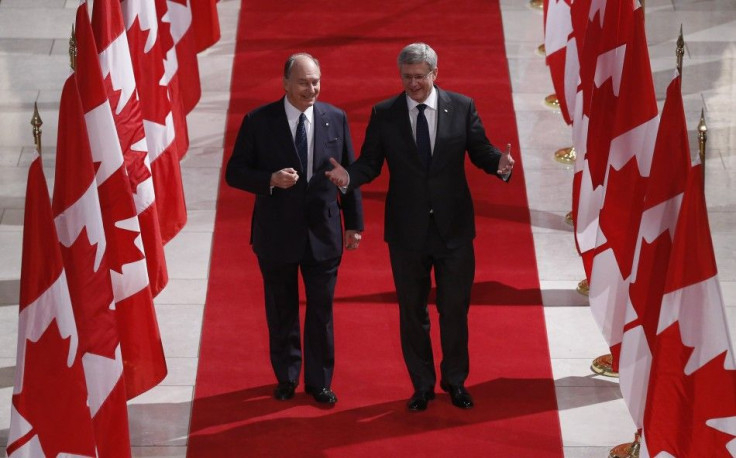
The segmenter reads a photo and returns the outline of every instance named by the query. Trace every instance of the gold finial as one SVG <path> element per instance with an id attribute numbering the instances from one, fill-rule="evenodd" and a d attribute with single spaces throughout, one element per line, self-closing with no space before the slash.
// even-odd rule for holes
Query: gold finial
<path id="1" fill-rule="evenodd" d="M 676 58 L 678 74 L 682 74 L 683 59 L 684 53 L 684 47 L 683 28 L 681 23 L 679 35 L 676 44 Z"/>
<path id="2" fill-rule="evenodd" d="M 701 109 L 701 115 L 700 120 L 698 124 L 698 135 L 699 155 L 700 161 L 702 165 L 703 181 L 705 181 L 705 157 L 707 138 L 707 126 L 704 117 L 704 111 L 705 110 Z"/>
<path id="3" fill-rule="evenodd" d="M 576 152 L 574 147 L 566 147 L 557 150 L 554 154 L 554 158 L 559 162 L 565 164 L 574 164 L 576 161 Z"/>
<path id="4" fill-rule="evenodd" d="M 77 46 L 75 31 L 74 25 L 72 25 L 72 30 L 69 42 L 69 49 L 70 65 L 73 72 L 76 68 Z"/>
<path id="5" fill-rule="evenodd" d="M 529 5 L 530 8 L 537 10 L 543 10 L 544 4 L 543 0 L 530 0 Z"/>
<path id="6" fill-rule="evenodd" d="M 558 109 L 560 108 L 560 104 L 557 96 L 554 92 L 545 97 L 544 102 L 545 106 L 546 106 L 553 109 Z"/>
<path id="7" fill-rule="evenodd" d="M 32 131 L 33 133 L 35 147 L 40 155 L 42 147 L 41 140 L 41 134 L 42 132 L 41 127 L 43 122 L 39 114 L 37 106 L 37 102 L 34 102 L 34 112 L 30 123 L 33 127 Z"/>

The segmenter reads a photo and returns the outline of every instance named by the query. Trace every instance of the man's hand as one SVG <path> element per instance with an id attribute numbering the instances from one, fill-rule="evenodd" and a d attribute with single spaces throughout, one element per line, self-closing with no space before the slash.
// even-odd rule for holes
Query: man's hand
<path id="1" fill-rule="evenodd" d="M 506 152 L 502 153 L 499 162 L 497 173 L 499 175 L 504 175 L 510 173 L 512 170 L 515 162 L 511 155 L 511 145 L 507 144 Z"/>
<path id="2" fill-rule="evenodd" d="M 341 188 L 348 186 L 349 182 L 349 176 L 345 168 L 338 162 L 334 158 L 330 158 L 330 163 L 335 167 L 331 170 L 325 171 L 325 174 L 330 181 L 337 186 Z"/>
<path id="3" fill-rule="evenodd" d="M 299 176 L 296 170 L 292 168 L 285 168 L 275 172 L 271 175 L 270 186 L 279 188 L 283 189 L 287 189 L 295 185 L 299 178 Z"/>
<path id="4" fill-rule="evenodd" d="M 351 250 L 358 249 L 360 241 L 362 237 L 360 231 L 350 230 L 345 230 L 345 245 L 346 249 Z"/>

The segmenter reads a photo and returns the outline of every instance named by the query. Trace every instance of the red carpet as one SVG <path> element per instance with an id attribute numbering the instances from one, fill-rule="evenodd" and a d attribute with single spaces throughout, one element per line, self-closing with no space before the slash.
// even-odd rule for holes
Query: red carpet
<path id="1" fill-rule="evenodd" d="M 334 409 L 321 409 L 302 390 L 302 381 L 294 400 L 281 403 L 270 398 L 275 382 L 269 362 L 262 286 L 256 260 L 248 244 L 253 197 L 222 184 L 219 195 L 210 277 L 188 451 L 190 457 L 294 456 L 452 456 L 562 457 L 562 446 L 540 294 L 504 46 L 498 1 L 454 0 L 388 2 L 373 0 L 358 2 L 316 0 L 296 9 L 291 1 L 275 0 L 264 2 L 242 2 L 225 147 L 228 156 L 244 112 L 282 96 L 280 72 L 285 58 L 294 51 L 308 51 L 321 60 L 322 76 L 321 100 L 340 106 L 348 112 L 355 149 L 359 151 L 372 104 L 402 91 L 395 60 L 399 50 L 412 41 L 426 41 L 439 52 L 438 86 L 473 96 L 492 142 L 502 147 L 511 142 L 517 161 L 512 182 L 507 185 L 469 166 L 468 173 L 475 199 L 478 234 L 476 241 L 477 271 L 470 316 L 471 373 L 467 385 L 476 400 L 476 408 L 465 412 L 452 406 L 444 392 L 421 414 L 408 414 L 404 404 L 413 391 L 401 357 L 396 306 L 386 246 L 382 240 L 383 210 L 388 173 L 363 188 L 367 225 L 360 251 L 346 253 L 340 270 L 335 310 L 336 368 L 333 387 L 340 400 Z M 432 310 L 434 342 L 439 344 L 436 310 Z"/>

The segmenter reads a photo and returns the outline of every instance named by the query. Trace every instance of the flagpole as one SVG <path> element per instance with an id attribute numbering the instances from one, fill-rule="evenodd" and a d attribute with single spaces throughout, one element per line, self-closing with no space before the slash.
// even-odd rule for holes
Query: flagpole
<path id="1" fill-rule="evenodd" d="M 34 144 L 37 152 L 41 155 L 42 145 L 42 132 L 41 127 L 43 123 L 38 111 L 37 102 L 34 102 L 34 111 L 30 123 L 33 126 L 32 131 L 34 139 Z"/>
<path id="2" fill-rule="evenodd" d="M 72 71 L 76 70 L 77 45 L 74 25 L 72 25 L 71 35 L 69 41 L 69 49 L 68 51 L 70 59 L 70 66 Z"/>
<path id="3" fill-rule="evenodd" d="M 705 158 L 707 138 L 707 126 L 704 117 L 704 111 L 705 110 L 701 109 L 701 113 L 700 120 L 698 126 L 698 135 L 699 155 L 700 161 L 702 165 L 703 183 L 705 185 Z"/>
<path id="4" fill-rule="evenodd" d="M 676 63 L 678 74 L 682 74 L 683 65 L 684 47 L 683 28 L 682 24 L 681 24 L 678 38 L 676 42 Z"/>

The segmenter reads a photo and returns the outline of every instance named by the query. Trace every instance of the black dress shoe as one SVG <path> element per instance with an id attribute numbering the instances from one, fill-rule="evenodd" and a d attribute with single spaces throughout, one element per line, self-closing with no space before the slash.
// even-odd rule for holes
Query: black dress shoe
<path id="1" fill-rule="evenodd" d="M 469 409 L 473 407 L 474 403 L 472 397 L 463 385 L 451 385 L 444 382 L 440 382 L 440 386 L 442 390 L 449 393 L 453 405 L 459 408 L 465 409 Z"/>
<path id="2" fill-rule="evenodd" d="M 427 410 L 428 402 L 436 397 L 433 391 L 416 391 L 412 396 L 407 403 L 407 407 L 409 411 L 422 411 Z"/>
<path id="3" fill-rule="evenodd" d="M 298 382 L 292 381 L 287 381 L 285 382 L 279 382 L 277 386 L 274 391 L 274 398 L 278 400 L 288 400 L 294 397 L 296 387 Z"/>
<path id="4" fill-rule="evenodd" d="M 305 386 L 305 392 L 312 395 L 316 402 L 324 404 L 335 404 L 337 401 L 337 397 L 333 391 L 328 388 L 324 387 L 320 388 L 316 388 L 308 386 Z"/>

